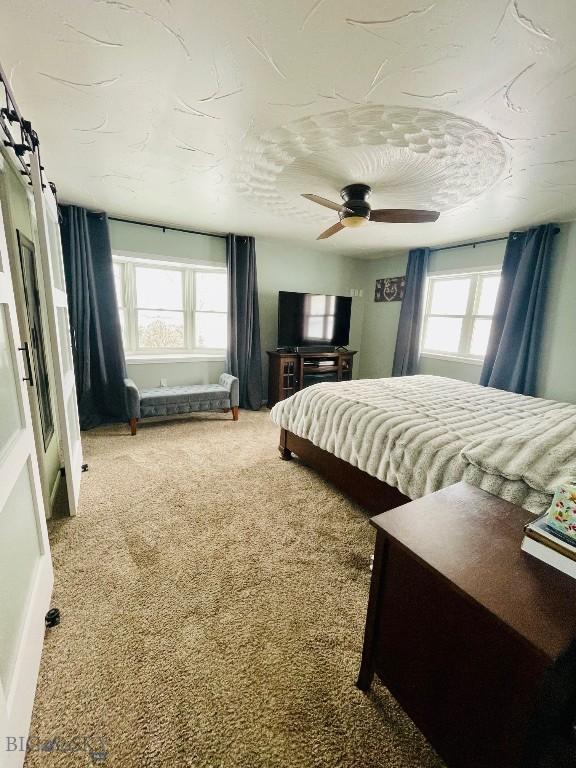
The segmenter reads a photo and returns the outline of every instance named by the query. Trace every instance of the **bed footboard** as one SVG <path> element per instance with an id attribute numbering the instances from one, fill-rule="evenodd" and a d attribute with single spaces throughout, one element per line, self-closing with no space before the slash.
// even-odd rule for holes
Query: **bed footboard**
<path id="1" fill-rule="evenodd" d="M 279 448 L 282 460 L 290 460 L 293 454 L 340 490 L 369 511 L 375 514 L 397 507 L 412 500 L 397 489 L 374 477 L 328 452 L 315 446 L 308 440 L 281 428 Z"/>

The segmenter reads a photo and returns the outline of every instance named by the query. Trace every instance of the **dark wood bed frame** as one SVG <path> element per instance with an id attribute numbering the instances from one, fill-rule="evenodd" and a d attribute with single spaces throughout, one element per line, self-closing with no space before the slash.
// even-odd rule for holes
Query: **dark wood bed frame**
<path id="1" fill-rule="evenodd" d="M 316 446 L 308 440 L 281 428 L 279 449 L 282 459 L 289 461 L 294 453 L 305 464 L 314 469 L 331 483 L 369 511 L 375 514 L 389 510 L 411 501 L 411 499 L 403 494 L 399 490 L 355 467 L 347 462 Z"/>

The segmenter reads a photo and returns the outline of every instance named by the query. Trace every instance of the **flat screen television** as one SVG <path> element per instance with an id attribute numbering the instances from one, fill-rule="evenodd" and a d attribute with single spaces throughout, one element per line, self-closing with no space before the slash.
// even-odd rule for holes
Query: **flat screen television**
<path id="1" fill-rule="evenodd" d="M 349 335 L 352 297 L 280 291 L 279 295 L 278 308 L 278 347 L 319 346 L 343 346 L 349 344 Z"/>

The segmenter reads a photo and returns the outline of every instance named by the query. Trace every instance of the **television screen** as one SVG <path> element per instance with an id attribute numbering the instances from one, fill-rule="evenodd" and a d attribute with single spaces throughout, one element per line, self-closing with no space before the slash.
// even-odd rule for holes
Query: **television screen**
<path id="1" fill-rule="evenodd" d="M 281 291 L 279 295 L 278 312 L 278 347 L 312 346 L 321 345 L 342 346 L 349 344 L 350 315 L 352 298 L 348 297 L 290 292 Z"/>

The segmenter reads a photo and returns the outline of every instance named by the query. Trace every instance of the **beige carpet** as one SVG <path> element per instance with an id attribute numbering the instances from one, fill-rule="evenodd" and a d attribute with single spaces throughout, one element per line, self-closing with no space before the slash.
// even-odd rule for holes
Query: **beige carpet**
<path id="1" fill-rule="evenodd" d="M 84 434 L 85 457 L 91 469 L 83 478 L 81 514 L 76 518 L 50 524 L 56 582 L 53 604 L 62 610 L 62 625 L 47 634 L 31 733 L 43 742 L 56 737 L 61 744 L 91 736 L 105 741 L 109 756 L 103 764 L 120 768 L 157 766 L 207 768 L 415 767 L 438 768 L 443 764 L 381 685 L 368 697 L 355 688 L 367 601 L 373 533 L 365 513 L 296 461 L 282 462 L 277 452 L 277 430 L 266 413 L 242 413 L 238 424 L 219 414 L 179 421 L 144 425 L 133 439 L 124 427 L 103 428 Z M 92 764 L 85 750 L 29 753 L 27 766 L 83 766 Z"/>

